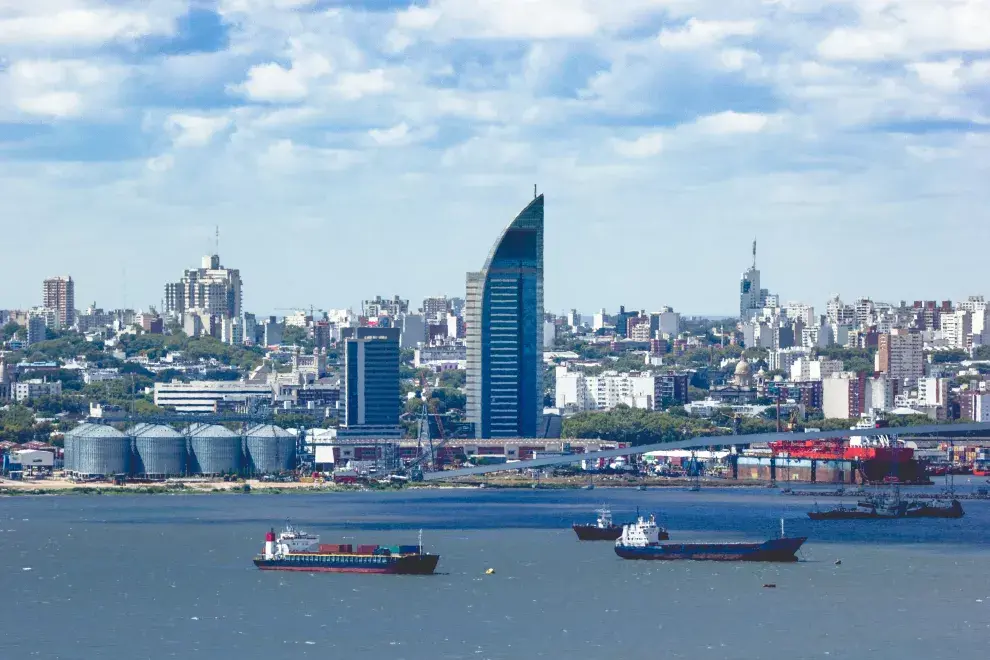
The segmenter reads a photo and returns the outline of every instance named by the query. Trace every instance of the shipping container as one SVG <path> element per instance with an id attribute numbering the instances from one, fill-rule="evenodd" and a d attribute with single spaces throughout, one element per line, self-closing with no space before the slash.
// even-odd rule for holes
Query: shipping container
<path id="1" fill-rule="evenodd" d="M 415 554 L 419 552 L 419 545 L 400 545 L 398 550 L 398 554 Z"/>
<path id="2" fill-rule="evenodd" d="M 358 545 L 358 551 L 357 549 L 358 554 L 373 554 L 375 550 L 377 550 L 379 546 L 377 545 Z"/>

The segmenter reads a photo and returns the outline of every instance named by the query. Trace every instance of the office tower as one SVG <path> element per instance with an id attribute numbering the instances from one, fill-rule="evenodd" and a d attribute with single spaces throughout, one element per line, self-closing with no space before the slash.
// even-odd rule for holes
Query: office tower
<path id="1" fill-rule="evenodd" d="M 535 437 L 542 422 L 543 397 L 542 393 L 543 269 L 544 197 L 540 194 L 507 226 L 491 250 L 480 272 L 468 273 L 466 302 L 467 390 L 467 420 L 474 423 L 476 438 Z"/>
<path id="2" fill-rule="evenodd" d="M 341 338 L 344 343 L 345 373 L 344 382 L 345 424 L 348 428 L 363 426 L 394 427 L 399 425 L 400 404 L 399 351 L 400 330 L 396 328 L 359 327 L 341 329 Z"/>

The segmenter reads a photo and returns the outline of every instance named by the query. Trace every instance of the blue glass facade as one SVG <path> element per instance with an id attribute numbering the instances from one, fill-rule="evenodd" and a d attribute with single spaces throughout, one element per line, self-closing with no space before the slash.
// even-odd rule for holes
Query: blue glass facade
<path id="1" fill-rule="evenodd" d="M 344 390 L 345 411 L 344 420 L 347 427 L 371 425 L 380 426 L 398 426 L 401 401 L 399 381 L 399 330 L 394 328 L 345 328 L 341 333 L 344 344 L 345 367 Z"/>
<path id="2" fill-rule="evenodd" d="M 529 204 L 503 232 L 489 254 L 482 271 L 468 274 L 466 307 L 467 341 L 467 417 L 474 424 L 477 438 L 536 437 L 541 425 L 542 407 L 543 254 L 544 199 L 541 194 Z"/>

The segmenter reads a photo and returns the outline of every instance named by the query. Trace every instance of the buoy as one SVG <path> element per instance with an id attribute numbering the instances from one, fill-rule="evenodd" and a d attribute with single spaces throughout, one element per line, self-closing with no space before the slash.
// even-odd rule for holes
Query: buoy
<path id="1" fill-rule="evenodd" d="M 838 566 L 842 564 L 842 561 L 840 560 L 836 560 L 834 563 L 834 565 Z"/>
<path id="2" fill-rule="evenodd" d="M 491 568 L 488 568 L 485 572 L 486 575 L 491 575 L 495 574 L 495 569 Z"/>
<path id="3" fill-rule="evenodd" d="M 776 588 L 776 584 L 772 583 L 768 583 L 763 585 L 763 588 L 773 589 Z"/>

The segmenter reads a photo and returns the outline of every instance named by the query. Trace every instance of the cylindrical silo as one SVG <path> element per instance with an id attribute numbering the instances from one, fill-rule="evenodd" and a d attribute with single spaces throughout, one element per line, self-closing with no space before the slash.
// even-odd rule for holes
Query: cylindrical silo
<path id="1" fill-rule="evenodd" d="M 64 434 L 64 466 L 63 468 L 65 472 L 74 472 L 77 453 L 76 444 L 76 439 L 80 432 L 91 424 L 84 423 L 70 430 Z"/>
<path id="2" fill-rule="evenodd" d="M 241 436 L 220 425 L 198 424 L 188 428 L 190 469 L 190 473 L 210 476 L 239 474 L 243 466 Z"/>
<path id="3" fill-rule="evenodd" d="M 251 428 L 245 433 L 244 440 L 245 453 L 248 469 L 253 474 L 271 474 L 290 471 L 295 467 L 296 440 L 295 435 L 277 426 L 260 424 Z"/>
<path id="4" fill-rule="evenodd" d="M 147 477 L 160 478 L 185 475 L 187 471 L 186 437 L 168 425 L 140 424 L 127 431 L 132 439 L 134 451 L 133 474 Z"/>
<path id="5" fill-rule="evenodd" d="M 131 462 L 131 441 L 129 437 L 110 426 L 95 424 L 85 424 L 77 433 L 74 440 L 75 456 L 73 460 L 74 471 L 80 475 L 95 476 L 106 476 L 128 474 Z"/>

